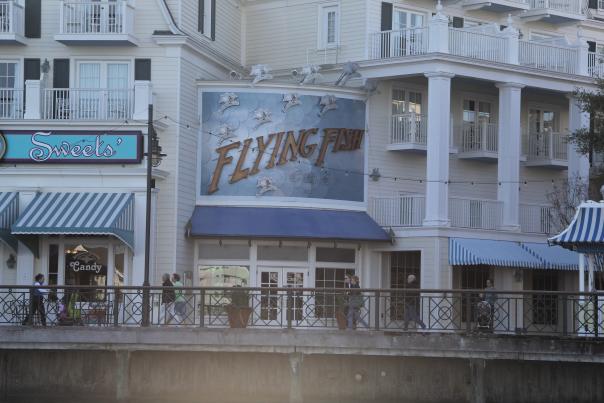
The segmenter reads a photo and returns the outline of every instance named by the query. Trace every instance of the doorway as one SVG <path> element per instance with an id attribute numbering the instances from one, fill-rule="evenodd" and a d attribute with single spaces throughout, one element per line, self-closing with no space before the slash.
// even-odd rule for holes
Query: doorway
<path id="1" fill-rule="evenodd" d="M 308 303 L 308 296 L 304 295 L 303 291 L 295 291 L 290 292 L 282 291 L 278 291 L 277 289 L 287 288 L 298 289 L 309 287 L 309 269 L 301 268 L 259 267 L 257 283 L 262 289 L 259 296 L 259 300 L 255 300 L 253 304 L 258 320 L 258 324 L 266 326 L 287 326 L 290 321 L 292 326 L 299 326 L 306 318 L 304 314 L 304 308 Z"/>

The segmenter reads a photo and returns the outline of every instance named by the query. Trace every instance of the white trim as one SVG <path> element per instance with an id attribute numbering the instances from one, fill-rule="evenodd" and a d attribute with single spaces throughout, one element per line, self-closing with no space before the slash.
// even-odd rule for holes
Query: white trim
<path id="1" fill-rule="evenodd" d="M 340 46 L 340 37 L 341 17 L 340 6 L 339 2 L 330 2 L 328 3 L 322 3 L 318 5 L 318 14 L 317 37 L 317 49 L 320 50 L 336 48 Z M 329 29 L 328 16 L 330 12 L 335 12 L 335 30 L 334 35 L 335 42 L 329 44 L 327 41 L 329 33 L 328 32 Z"/>

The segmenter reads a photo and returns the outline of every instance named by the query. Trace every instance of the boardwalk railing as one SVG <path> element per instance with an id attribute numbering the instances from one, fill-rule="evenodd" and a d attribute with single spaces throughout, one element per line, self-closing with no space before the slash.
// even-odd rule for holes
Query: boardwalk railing
<path id="1" fill-rule="evenodd" d="M 151 326 L 174 326 L 212 328 L 222 328 L 234 325 L 263 328 L 318 328 L 327 329 L 346 328 L 349 324 L 356 329 L 406 331 L 423 330 L 433 332 L 483 333 L 588 337 L 601 337 L 604 330 L 604 293 L 580 293 L 532 291 L 437 290 L 417 289 L 361 289 L 349 292 L 343 289 L 309 288 L 181 288 L 174 301 L 173 288 L 149 287 Z M 106 287 L 49 287 L 43 302 L 35 294 L 35 288 L 26 286 L 1 286 L 0 291 L 0 325 L 11 325 L 82 326 L 142 326 L 143 288 L 129 287 L 120 288 Z"/>

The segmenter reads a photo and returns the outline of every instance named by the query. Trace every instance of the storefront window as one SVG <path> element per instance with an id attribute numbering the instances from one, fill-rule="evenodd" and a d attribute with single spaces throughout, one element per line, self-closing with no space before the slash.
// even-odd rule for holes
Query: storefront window
<path id="1" fill-rule="evenodd" d="M 316 289 L 325 288 L 329 289 L 334 288 L 344 288 L 344 281 L 346 274 L 351 276 L 355 274 L 355 269 L 325 268 L 317 268 L 315 272 L 315 285 Z M 319 318 L 335 318 L 335 310 L 341 298 L 337 298 L 337 295 L 333 293 L 321 293 L 317 291 L 315 298 L 315 315 Z"/>
<path id="2" fill-rule="evenodd" d="M 88 286 L 107 286 L 107 281 L 108 248 L 104 247 L 91 247 L 80 244 L 74 244 L 65 246 L 65 285 Z M 100 300 L 105 298 L 105 292 L 102 290 L 86 290 L 82 289 L 79 293 L 79 300 L 86 301 Z"/>

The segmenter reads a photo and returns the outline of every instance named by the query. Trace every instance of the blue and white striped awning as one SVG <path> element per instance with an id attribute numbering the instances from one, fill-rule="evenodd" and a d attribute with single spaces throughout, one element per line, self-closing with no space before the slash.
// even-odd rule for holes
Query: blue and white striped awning
<path id="1" fill-rule="evenodd" d="M 559 246 L 553 246 L 543 243 L 522 243 L 520 246 L 536 257 L 542 262 L 544 269 L 563 270 L 579 270 L 579 254 L 575 252 L 565 249 Z"/>
<path id="2" fill-rule="evenodd" d="M 76 235 L 111 235 L 118 238 L 132 248 L 134 244 L 134 195 L 129 193 L 39 193 L 27 207 L 12 228 L 12 234 L 19 235 L 61 234 Z"/>
<path id="3" fill-rule="evenodd" d="M 456 238 L 450 238 L 449 243 L 449 264 L 453 266 L 474 266 L 483 265 L 516 268 L 527 268 L 536 269 L 543 268 L 543 263 L 535 256 L 523 248 L 522 248 L 519 242 L 478 239 Z"/>
<path id="4" fill-rule="evenodd" d="M 18 243 L 17 239 L 11 235 L 11 228 L 13 224 L 17 219 L 19 211 L 18 206 L 18 193 L 14 192 L 0 192 L 0 239 L 16 251 Z"/>
<path id="5" fill-rule="evenodd" d="M 580 205 L 571 224 L 560 234 L 549 239 L 550 244 L 554 244 L 583 253 L 604 253 L 604 202 L 585 202 Z"/>

